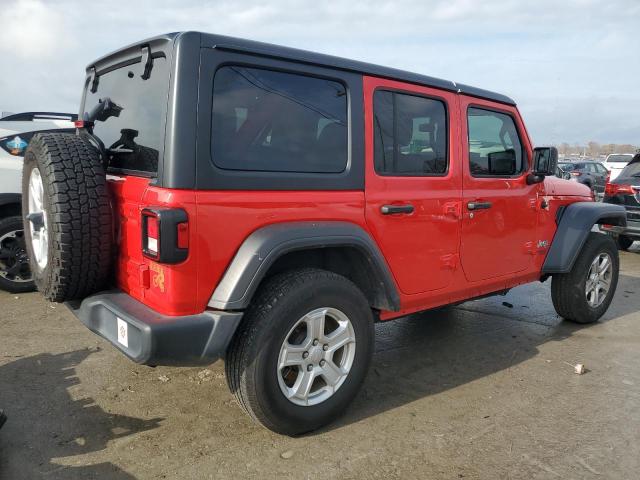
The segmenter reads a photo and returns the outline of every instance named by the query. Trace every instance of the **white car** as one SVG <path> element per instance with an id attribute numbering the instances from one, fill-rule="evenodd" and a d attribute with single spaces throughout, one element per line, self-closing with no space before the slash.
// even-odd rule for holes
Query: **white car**
<path id="1" fill-rule="evenodd" d="M 34 288 L 28 264 L 28 259 L 25 249 L 21 211 L 21 193 L 23 157 L 31 137 L 37 132 L 67 129 L 71 132 L 75 131 L 74 121 L 78 118 L 72 114 L 37 112 L 27 112 L 0 117 L 0 288 L 14 293 L 29 291 Z"/>
<path id="2" fill-rule="evenodd" d="M 634 155 L 632 154 L 609 154 L 606 158 L 603 164 L 610 172 L 610 176 L 609 180 L 614 180 L 624 168 L 632 159 Z"/>

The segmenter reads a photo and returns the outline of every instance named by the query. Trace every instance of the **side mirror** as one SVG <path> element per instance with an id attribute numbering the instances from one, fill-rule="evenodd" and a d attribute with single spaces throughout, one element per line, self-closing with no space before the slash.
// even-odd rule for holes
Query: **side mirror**
<path id="1" fill-rule="evenodd" d="M 531 184 L 543 182 L 545 176 L 551 176 L 555 175 L 558 159 L 558 150 L 554 147 L 536 147 L 533 152 L 534 156 L 534 163 L 533 172 L 527 178 L 527 183 Z"/>

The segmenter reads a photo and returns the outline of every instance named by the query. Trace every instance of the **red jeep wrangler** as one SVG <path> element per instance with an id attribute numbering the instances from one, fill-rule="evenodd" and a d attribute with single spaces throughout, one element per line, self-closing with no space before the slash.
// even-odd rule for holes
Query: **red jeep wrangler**
<path id="1" fill-rule="evenodd" d="M 23 182 L 25 227 L 29 255 L 37 286 L 50 301 L 66 302 L 82 322 L 136 362 L 151 365 L 196 365 L 224 358 L 228 383 L 239 404 L 256 420 L 278 433 L 297 434 L 318 428 L 340 415 L 356 394 L 366 374 L 373 351 L 375 322 L 505 291 L 519 284 L 552 278 L 552 300 L 560 316 L 579 323 L 595 322 L 607 310 L 617 286 L 619 262 L 613 239 L 591 231 L 594 224 L 625 225 L 624 208 L 593 202 L 589 188 L 553 177 L 558 153 L 552 148 L 533 148 L 515 103 L 506 96 L 444 80 L 348 60 L 229 37 L 189 32 L 161 36 L 121 49 L 89 65 L 76 134 L 47 133 L 34 136 L 26 153 Z"/>

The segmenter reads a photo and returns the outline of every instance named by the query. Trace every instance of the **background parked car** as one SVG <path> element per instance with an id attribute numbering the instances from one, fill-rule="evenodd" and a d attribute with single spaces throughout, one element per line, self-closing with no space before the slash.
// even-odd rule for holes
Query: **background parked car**
<path id="1" fill-rule="evenodd" d="M 23 156 L 31 137 L 37 132 L 68 129 L 74 131 L 73 121 L 77 119 L 77 115 L 72 114 L 45 112 L 26 112 L 10 115 L 0 118 L 0 288 L 14 293 L 28 291 L 34 288 L 28 264 L 28 260 L 25 249 L 21 213 L 21 192 Z"/>
<path id="2" fill-rule="evenodd" d="M 610 179 L 613 180 L 617 178 L 617 177 L 624 168 L 632 159 L 634 157 L 633 154 L 611 154 L 606 157 L 604 163 L 605 167 L 611 172 Z"/>
<path id="3" fill-rule="evenodd" d="M 609 171 L 601 163 L 589 161 L 583 161 L 579 162 L 561 162 L 557 165 L 562 171 L 569 174 L 570 178 L 575 180 L 589 187 L 594 193 L 601 194 L 604 192 L 605 186 L 609 178 Z"/>
<path id="4" fill-rule="evenodd" d="M 609 203 L 623 205 L 627 212 L 627 227 L 622 227 L 604 225 L 602 229 L 609 232 L 615 236 L 619 247 L 624 250 L 629 249 L 635 240 L 640 240 L 640 154 L 636 154 L 631 162 L 622 169 L 616 179 L 609 182 L 606 187 L 604 202 Z"/>

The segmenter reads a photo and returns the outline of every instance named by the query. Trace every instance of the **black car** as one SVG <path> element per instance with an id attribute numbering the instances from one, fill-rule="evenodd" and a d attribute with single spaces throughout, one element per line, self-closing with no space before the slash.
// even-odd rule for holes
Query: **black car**
<path id="1" fill-rule="evenodd" d="M 566 173 L 570 174 L 570 177 L 587 186 L 596 193 L 603 193 L 606 185 L 609 173 L 607 169 L 601 163 L 590 161 L 585 161 L 575 162 L 559 162 L 558 166 L 566 175 Z"/>
<path id="2" fill-rule="evenodd" d="M 631 161 L 620 173 L 617 177 L 606 185 L 605 195 L 603 201 L 609 203 L 623 205 L 627 212 L 627 227 L 603 225 L 602 229 L 608 231 L 616 237 L 619 247 L 624 250 L 629 249 L 635 240 L 640 240 L 640 154 L 636 154 Z"/>

